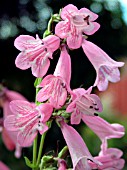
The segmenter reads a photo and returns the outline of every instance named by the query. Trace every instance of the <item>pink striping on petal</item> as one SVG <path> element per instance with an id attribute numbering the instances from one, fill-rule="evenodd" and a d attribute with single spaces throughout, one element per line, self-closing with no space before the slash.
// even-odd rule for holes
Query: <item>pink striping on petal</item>
<path id="1" fill-rule="evenodd" d="M 34 44 L 32 43 L 36 41 L 37 40 L 33 37 L 28 35 L 21 35 L 17 37 L 14 42 L 14 46 L 19 50 L 22 51 L 28 48 L 28 46 L 31 47 L 32 45 L 32 48 Z"/>
<path id="2" fill-rule="evenodd" d="M 43 77 L 47 72 L 50 65 L 50 62 L 47 56 L 43 57 L 42 59 L 42 57 L 38 57 L 35 59 L 34 60 L 32 64 L 32 74 L 36 77 Z"/>
<path id="3" fill-rule="evenodd" d="M 83 116 L 82 114 L 82 119 L 87 125 L 88 126 L 95 132 L 93 133 L 96 133 L 101 140 L 105 139 L 116 138 L 121 138 L 125 133 L 124 127 L 122 128 L 118 126 L 117 125 L 114 129 L 114 125 L 108 123 L 108 122 L 101 118 L 96 116 L 92 116 L 90 117 L 84 114 Z"/>
<path id="4" fill-rule="evenodd" d="M 62 9 L 60 16 L 61 14 L 61 18 L 64 19 L 62 20 L 69 19 L 73 14 L 78 12 L 78 8 L 72 4 L 70 4 L 66 6 Z"/>
<path id="5" fill-rule="evenodd" d="M 60 57 L 57 64 L 54 72 L 54 76 L 62 77 L 60 78 L 64 81 L 65 81 L 67 87 L 68 85 L 70 88 L 71 73 L 71 62 L 70 55 L 68 53 L 65 45 L 63 45 L 61 51 Z"/>
<path id="6" fill-rule="evenodd" d="M 81 165 L 82 169 L 89 170 L 89 166 L 87 160 L 88 159 L 89 159 L 98 164 L 100 163 L 98 161 L 94 161 L 94 160 L 89 151 L 86 145 L 83 140 L 78 133 L 74 128 L 66 124 L 65 122 L 61 121 L 60 123 L 62 132 L 65 140 L 68 146 L 68 147 L 71 157 L 73 164 L 73 169 L 76 170 L 80 170 L 79 168 Z"/>
<path id="7" fill-rule="evenodd" d="M 86 40 L 83 40 L 83 42 L 82 47 L 86 55 L 94 67 L 96 71 L 97 75 L 97 77 L 95 81 L 94 86 L 96 86 L 102 91 L 106 90 L 106 89 L 108 86 L 108 80 L 112 82 L 116 82 L 120 80 L 120 73 L 118 69 L 118 67 L 122 67 L 124 64 L 123 62 L 119 62 L 115 61 L 108 56 L 104 51 L 94 44 Z"/>

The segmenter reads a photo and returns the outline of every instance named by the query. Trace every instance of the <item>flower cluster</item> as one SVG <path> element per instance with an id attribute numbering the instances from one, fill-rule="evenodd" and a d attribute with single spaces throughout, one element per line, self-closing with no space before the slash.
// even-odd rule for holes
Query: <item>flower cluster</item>
<path id="1" fill-rule="evenodd" d="M 115 61 L 108 56 L 105 52 L 96 45 L 86 39 L 86 35 L 93 35 L 101 26 L 95 21 L 98 17 L 98 15 L 85 8 L 78 10 L 76 6 L 69 4 L 63 8 L 59 14 L 54 14 L 51 21 L 58 22 L 55 27 L 55 35 L 49 30 L 46 31 L 42 40 L 37 34 L 35 39 L 34 37 L 27 35 L 21 35 L 15 39 L 14 46 L 21 51 L 15 61 L 16 67 L 25 70 L 31 67 L 32 73 L 36 78 L 35 86 L 37 90 L 35 103 L 31 103 L 23 99 L 22 100 L 14 98 L 10 103 L 10 113 L 5 117 L 4 124 L 5 127 L 8 131 L 15 132 L 17 137 L 17 143 L 22 147 L 27 147 L 32 145 L 34 140 L 39 132 L 42 136 L 49 129 L 48 124 L 54 120 L 58 123 L 69 150 L 73 165 L 74 170 L 106 169 L 122 169 L 124 165 L 124 161 L 121 157 L 123 152 L 114 148 L 108 148 L 107 144 L 107 140 L 113 138 L 121 138 L 124 134 L 124 126 L 117 124 L 110 124 L 97 115 L 98 113 L 103 111 L 103 107 L 99 97 L 95 94 L 92 93 L 93 87 L 97 87 L 100 91 L 106 90 L 108 86 L 108 81 L 115 83 L 120 80 L 120 73 L 118 68 L 123 66 L 125 63 Z M 86 90 L 82 88 L 71 89 L 70 85 L 71 77 L 71 57 L 69 54 L 69 50 L 75 50 L 81 47 L 96 71 L 96 79 L 94 84 Z M 77 131 L 73 128 L 73 124 L 80 125 L 81 120 L 96 133 L 102 142 L 100 155 L 94 158 L 90 153 L 85 143 Z M 50 65 L 50 59 L 54 58 L 54 52 L 59 49 L 60 51 L 60 55 L 54 73 L 47 76 L 47 72 Z M 65 160 L 59 158 L 57 166 L 59 170 L 67 170 L 67 165 Z M 40 167 L 44 168 L 42 164 L 39 161 Z M 37 161 L 37 166 L 39 166 Z"/>

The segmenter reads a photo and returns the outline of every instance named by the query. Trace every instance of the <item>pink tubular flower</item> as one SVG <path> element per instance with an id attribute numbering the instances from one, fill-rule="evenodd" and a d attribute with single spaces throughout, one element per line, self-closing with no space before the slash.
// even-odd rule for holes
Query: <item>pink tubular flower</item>
<path id="1" fill-rule="evenodd" d="M 93 34 L 98 30 L 100 26 L 98 23 L 94 22 L 92 22 L 98 18 L 98 15 L 92 12 L 86 8 L 82 8 L 79 10 L 78 11 L 77 7 L 71 4 L 69 4 L 62 9 L 61 13 L 61 17 L 64 21 L 59 22 L 56 26 L 55 29 L 55 33 L 61 38 L 67 38 L 67 46 L 68 44 L 69 48 L 76 49 L 80 47 L 82 43 L 82 34 L 84 33 L 88 35 L 92 35 Z"/>
<path id="2" fill-rule="evenodd" d="M 10 170 L 4 163 L 0 161 L 0 170 Z"/>
<path id="3" fill-rule="evenodd" d="M 55 70 L 54 75 L 49 75 L 44 78 L 40 84 L 40 85 L 38 86 L 43 88 L 38 92 L 37 97 L 37 101 L 41 102 L 45 101 L 49 99 L 49 101 L 55 109 L 56 108 L 61 108 L 64 104 L 66 100 L 67 96 L 67 91 L 71 90 L 70 89 L 71 70 L 71 62 L 69 54 L 68 54 L 65 46 L 63 46 L 61 52 L 60 58 L 59 59 Z"/>
<path id="4" fill-rule="evenodd" d="M 100 117 L 96 116 L 91 116 L 91 117 L 86 115 L 82 115 L 82 119 L 85 124 L 92 129 L 95 134 L 98 135 L 98 136 L 101 140 L 102 141 L 106 139 L 116 138 L 120 138 L 124 136 L 125 132 L 125 130 L 123 126 L 119 124 L 113 123 L 115 124 L 111 124 L 106 121 Z"/>
<path id="5" fill-rule="evenodd" d="M 86 145 L 81 137 L 76 130 L 72 127 L 68 125 L 63 121 L 60 122 L 62 132 L 65 140 L 68 146 L 68 147 L 71 157 L 73 165 L 73 170 L 91 170 L 91 169 L 88 163 L 88 160 L 92 160 L 90 161 L 95 162 L 95 164 L 100 165 L 100 162 L 99 161 L 95 161 L 93 157 L 91 155 Z"/>
<path id="6" fill-rule="evenodd" d="M 97 166 L 95 163 L 89 162 L 90 165 L 92 169 L 105 170 L 122 170 L 124 167 L 125 162 L 123 158 L 122 160 L 121 157 L 123 154 L 124 153 L 120 150 L 116 148 L 107 148 L 107 140 L 105 140 L 102 145 L 101 152 L 100 151 L 99 156 L 94 157 L 94 159 L 99 161 L 103 164 L 101 166 Z"/>
<path id="7" fill-rule="evenodd" d="M 90 89 L 86 90 L 82 88 L 78 88 L 78 89 L 73 90 L 72 95 L 72 101 L 68 106 L 66 110 L 66 112 L 72 112 L 71 119 L 71 124 L 79 124 L 82 118 L 82 114 L 83 116 L 84 114 L 93 116 L 96 115 L 96 112 L 102 112 L 102 105 L 100 100 L 98 96 L 94 94 L 90 94 L 90 93 L 92 89 L 93 88 L 88 88 Z M 91 117 L 88 118 L 91 119 Z"/>
<path id="8" fill-rule="evenodd" d="M 94 67 L 96 71 L 97 76 L 96 80 L 94 84 L 94 86 L 97 86 L 100 91 L 103 91 L 107 89 L 108 85 L 108 81 L 112 82 L 114 83 L 119 81 L 120 79 L 120 73 L 118 69 L 118 67 L 122 67 L 124 64 L 123 62 L 119 62 L 115 61 L 108 56 L 104 51 L 97 46 L 91 42 L 88 41 L 84 39 L 82 45 L 82 47 L 86 55 Z"/>
<path id="9" fill-rule="evenodd" d="M 50 104 L 41 104 L 38 106 L 35 105 L 26 101 L 17 100 L 13 100 L 15 101 L 10 102 L 10 108 L 13 114 L 14 115 L 7 116 L 7 117 L 4 122 L 5 128 L 9 130 L 10 131 L 18 131 L 17 140 L 20 145 L 25 147 L 31 145 L 39 130 L 40 134 L 42 134 L 46 131 L 48 130 L 48 125 L 47 127 L 46 122 L 50 117 L 52 113 L 53 108 L 52 107 Z"/>
<path id="10" fill-rule="evenodd" d="M 19 93 L 15 91 L 9 90 L 1 85 L 0 86 L 1 86 L 0 93 L 0 107 L 4 108 L 3 109 L 3 122 L 4 120 L 7 116 L 8 116 L 12 114 L 11 109 L 10 111 L 9 103 L 13 100 L 24 100 L 28 101 L 27 100 L 24 96 Z M 15 155 L 18 159 L 21 155 L 21 151 L 22 149 L 19 145 L 17 141 L 17 132 L 11 132 L 6 129 L 3 126 L 2 131 L 2 139 L 7 149 L 11 151 L 15 149 Z"/>
<path id="11" fill-rule="evenodd" d="M 67 165 L 66 164 L 65 160 L 61 159 L 59 159 L 58 162 L 58 168 L 59 166 L 58 170 L 66 170 Z"/>
<path id="12" fill-rule="evenodd" d="M 15 61 L 16 67 L 21 68 L 19 69 L 25 70 L 31 67 L 32 71 L 32 74 L 36 77 L 42 77 L 46 74 L 50 64 L 49 58 L 52 59 L 52 56 L 53 52 L 59 48 L 60 40 L 57 36 L 53 35 L 50 35 L 43 39 L 40 39 L 37 34 L 36 39 L 34 37 L 27 35 L 20 35 L 20 36 L 16 38 L 14 44 L 17 49 L 21 51 L 21 52 L 17 57 Z"/>

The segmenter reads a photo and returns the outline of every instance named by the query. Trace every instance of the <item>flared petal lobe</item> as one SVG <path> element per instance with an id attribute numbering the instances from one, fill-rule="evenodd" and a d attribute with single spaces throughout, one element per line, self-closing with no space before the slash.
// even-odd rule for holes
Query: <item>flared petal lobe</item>
<path id="1" fill-rule="evenodd" d="M 98 161 L 94 161 L 94 160 L 89 151 L 86 145 L 81 137 L 76 130 L 72 127 L 68 125 L 63 121 L 60 122 L 61 128 L 61 132 L 62 130 L 63 135 L 68 147 L 71 157 L 73 165 L 73 170 L 81 170 L 85 169 L 86 170 L 90 170 L 90 167 L 88 163 L 88 159 L 89 159 L 94 162 L 98 164 L 100 163 Z"/>
<path id="2" fill-rule="evenodd" d="M 93 158 L 101 162 L 102 164 L 103 165 L 96 167 L 98 166 L 94 163 L 90 162 L 89 163 L 92 169 L 107 170 L 109 169 L 114 170 L 121 170 L 123 169 L 125 164 L 125 160 L 121 158 L 123 154 L 123 153 L 120 149 L 114 148 L 107 148 L 107 140 L 104 140 L 101 147 L 101 150 L 98 156 L 97 156 Z"/>
<path id="3" fill-rule="evenodd" d="M 21 51 L 21 52 L 17 57 L 15 61 L 16 67 L 21 68 L 19 69 L 25 70 L 31 67 L 32 67 L 32 74 L 36 77 L 42 77 L 46 74 L 50 64 L 49 57 L 51 60 L 53 52 L 58 49 L 60 44 L 60 38 L 54 35 L 50 35 L 43 39 L 40 39 L 37 34 L 36 39 L 34 37 L 27 35 L 20 35 L 20 36 L 16 38 L 14 43 L 15 47 Z"/>
<path id="4" fill-rule="evenodd" d="M 46 130 L 47 132 L 48 128 L 46 124 L 46 122 L 50 117 L 52 113 L 53 108 L 52 107 L 50 104 L 42 104 L 38 106 L 37 106 L 32 103 L 27 102 L 27 101 L 16 100 L 11 102 L 10 103 L 10 108 L 13 114 L 14 115 L 11 115 L 7 116 L 4 122 L 4 125 L 7 130 L 11 131 L 15 131 L 18 133 L 17 136 L 18 143 L 22 146 L 26 147 L 31 145 L 39 130 L 40 134 L 43 134 Z"/>
<path id="5" fill-rule="evenodd" d="M 94 86 L 97 86 L 100 91 L 103 91 L 107 89 L 108 85 L 108 81 L 110 81 L 114 83 L 119 81 L 120 79 L 120 73 L 118 69 L 118 67 L 122 67 L 124 64 L 123 62 L 119 62 L 115 61 L 108 56 L 104 51 L 94 44 L 93 43 L 86 40 L 83 40 L 82 49 L 83 47 L 84 52 L 94 67 L 96 71 L 97 76 L 95 81 Z"/>

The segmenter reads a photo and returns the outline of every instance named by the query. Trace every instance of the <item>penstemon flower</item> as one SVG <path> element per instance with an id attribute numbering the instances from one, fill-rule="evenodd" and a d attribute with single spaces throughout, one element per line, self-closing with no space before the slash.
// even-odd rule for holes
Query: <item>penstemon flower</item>
<path id="1" fill-rule="evenodd" d="M 60 15 L 63 20 L 64 21 L 61 21 L 56 25 L 55 30 L 56 35 L 63 39 L 66 38 L 68 47 L 74 49 L 76 49 L 80 47 L 82 43 L 83 32 L 84 33 L 87 35 L 91 35 L 93 34 L 99 29 L 100 25 L 96 22 L 94 22 L 98 17 L 99 16 L 86 8 L 82 8 L 79 10 L 78 11 L 77 7 L 71 4 L 70 4 L 66 6 L 65 6 L 62 10 Z"/>
<path id="2" fill-rule="evenodd" d="M 107 89 L 108 85 L 108 81 L 112 82 L 114 83 L 119 81 L 120 79 L 120 73 L 118 69 L 118 67 L 122 67 L 124 64 L 123 62 L 119 62 L 115 61 L 108 56 L 104 51 L 97 46 L 91 42 L 86 40 L 83 40 L 82 47 L 86 55 L 94 67 L 96 71 L 97 76 L 95 81 L 94 86 L 97 86 L 100 91 L 103 91 Z"/>
<path id="3" fill-rule="evenodd" d="M 73 90 L 73 92 L 71 92 L 72 96 L 72 101 L 68 106 L 66 110 L 66 112 L 72 112 L 71 117 L 71 124 L 79 124 L 82 118 L 83 114 L 89 115 L 92 116 L 96 115 L 96 112 L 102 112 L 102 105 L 100 100 L 98 96 L 94 94 L 90 94 L 92 89 L 93 88 L 88 88 L 90 89 L 86 90 L 82 88 L 78 88 L 78 89 Z"/>
<path id="4" fill-rule="evenodd" d="M 70 89 L 71 70 L 71 63 L 69 54 L 68 54 L 65 46 L 63 46 L 61 50 L 61 54 L 59 59 L 55 70 L 54 75 L 49 75 L 44 78 L 38 87 L 42 87 L 42 89 L 38 92 L 37 97 L 37 101 L 41 102 L 45 101 L 49 99 L 49 101 L 55 109 L 56 108 L 61 108 L 64 104 L 66 100 L 67 96 L 67 91 L 71 90 Z"/>
<path id="5" fill-rule="evenodd" d="M 83 140 L 78 133 L 74 128 L 68 125 L 63 121 L 60 122 L 61 128 L 61 130 L 63 134 L 65 140 L 68 146 L 68 147 L 71 157 L 73 165 L 73 170 L 81 170 L 86 169 L 84 170 L 89 170 L 91 169 L 88 163 L 88 160 L 92 160 L 91 161 L 96 163 L 94 164 L 100 165 L 102 164 L 98 161 L 94 160 L 94 159 L 90 153 L 86 145 Z"/>
<path id="6" fill-rule="evenodd" d="M 24 147 L 29 146 L 31 145 L 38 132 L 39 131 L 41 135 L 42 134 L 46 131 L 48 130 L 48 125 L 47 127 L 46 122 L 50 117 L 52 113 L 53 108 L 52 107 L 50 104 L 42 104 L 38 106 L 35 105 L 35 104 L 27 102 L 28 101 L 13 100 L 15 101 L 10 102 L 10 108 L 13 114 L 7 117 L 4 122 L 4 125 L 8 130 L 13 131 L 18 131 L 17 139 L 20 145 Z"/>
<path id="7" fill-rule="evenodd" d="M 21 52 L 17 57 L 15 61 L 16 67 L 21 68 L 19 69 L 25 70 L 31 67 L 32 71 L 32 74 L 36 77 L 42 77 L 46 74 L 50 64 L 49 58 L 52 59 L 52 56 L 53 52 L 59 48 L 60 41 L 59 37 L 58 37 L 54 35 L 50 35 L 47 37 L 43 39 L 40 39 L 37 34 L 36 36 L 36 40 L 34 37 L 27 35 L 20 35 L 20 36 L 16 38 L 14 44 L 17 49 L 21 51 Z"/>
<path id="8" fill-rule="evenodd" d="M 12 90 L 10 90 L 5 87 L 1 84 L 0 87 L 0 105 L 3 109 L 3 118 L 2 123 L 6 117 L 12 114 L 12 113 L 9 106 L 10 102 L 14 100 L 24 100 L 28 101 L 27 100 L 24 96 L 17 92 Z M 21 157 L 21 153 L 22 149 L 20 145 L 18 144 L 17 139 L 17 132 L 12 132 L 8 131 L 2 124 L 2 139 L 7 149 L 11 151 L 15 150 L 15 155 L 18 159 L 19 158 Z"/>
<path id="9" fill-rule="evenodd" d="M 95 163 L 89 162 L 90 165 L 92 169 L 96 169 L 98 168 L 100 170 L 106 170 L 110 169 L 113 170 L 117 169 L 118 170 L 122 170 L 124 166 L 125 162 L 123 158 L 122 160 L 121 158 L 123 154 L 124 153 L 120 150 L 116 148 L 107 148 L 107 142 L 106 140 L 102 143 L 101 148 L 101 150 L 98 156 L 94 157 L 94 159 L 99 161 L 103 164 L 102 165 L 97 167 Z"/>

